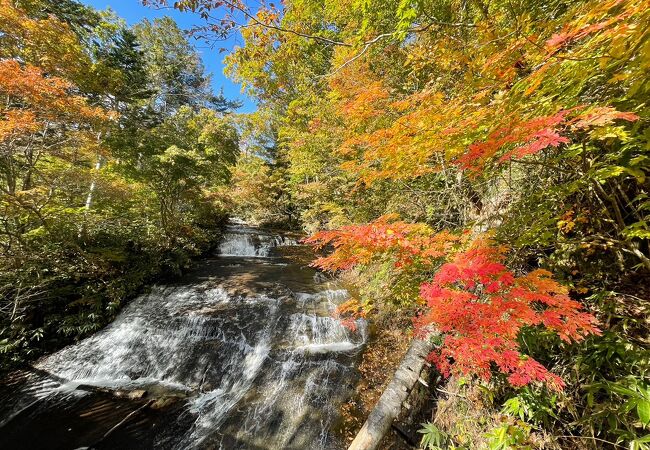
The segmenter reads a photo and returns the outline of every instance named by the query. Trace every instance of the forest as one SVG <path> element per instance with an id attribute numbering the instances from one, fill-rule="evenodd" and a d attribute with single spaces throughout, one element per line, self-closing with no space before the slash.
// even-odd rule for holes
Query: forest
<path id="1" fill-rule="evenodd" d="M 419 428 L 420 449 L 611 449 L 650 450 L 650 50 L 650 3 L 646 0 L 289 0 L 276 3 L 241 0 L 143 0 L 142 5 L 196 15 L 201 23 L 187 32 L 168 17 L 129 25 L 110 10 L 100 11 L 72 0 L 0 0 L 0 372 L 10 371 L 106 327 L 129 300 L 155 281 L 181 274 L 216 247 L 228 218 L 237 217 L 257 226 L 299 232 L 318 254 L 312 266 L 354 287 L 351 298 L 337 308 L 335 316 L 352 329 L 362 319 L 372 323 L 376 339 L 373 349 L 394 360 L 376 370 L 392 372 L 403 354 L 382 346 L 390 339 L 403 343 L 422 338 L 435 348 L 427 358 L 433 374 L 427 395 L 435 404 Z M 239 103 L 214 90 L 194 42 L 208 43 L 214 58 L 224 58 L 225 71 L 256 103 L 256 112 L 238 113 Z M 218 48 L 234 35 L 235 48 Z"/>

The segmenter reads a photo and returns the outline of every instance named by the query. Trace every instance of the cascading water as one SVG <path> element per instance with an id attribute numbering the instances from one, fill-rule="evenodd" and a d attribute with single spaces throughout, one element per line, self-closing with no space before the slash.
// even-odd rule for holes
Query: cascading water
<path id="1" fill-rule="evenodd" d="M 296 245 L 296 241 L 240 226 L 230 228 L 219 249 L 219 257 L 205 262 L 201 268 L 177 284 L 158 286 L 129 304 L 111 325 L 87 339 L 40 360 L 31 371 L 12 375 L 0 388 L 0 448 L 127 448 L 314 449 L 334 449 L 343 447 L 331 430 L 338 417 L 338 406 L 350 393 L 350 380 L 354 378 L 358 352 L 366 340 L 365 322 L 358 320 L 354 332 L 330 315 L 336 306 L 347 298 L 347 291 L 329 283 L 317 283 L 315 272 L 280 256 L 278 246 Z"/>
<path id="2" fill-rule="evenodd" d="M 236 228 L 230 228 L 225 234 L 222 242 L 219 247 L 219 255 L 226 257 L 230 256 L 245 257 L 269 257 L 274 249 L 280 246 L 297 245 L 296 240 L 283 236 L 256 232 L 252 229 L 247 227 L 240 227 Z"/>

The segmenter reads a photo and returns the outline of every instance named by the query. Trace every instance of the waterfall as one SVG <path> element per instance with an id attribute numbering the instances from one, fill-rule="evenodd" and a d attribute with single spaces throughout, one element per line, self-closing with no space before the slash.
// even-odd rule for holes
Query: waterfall
<path id="1" fill-rule="evenodd" d="M 230 226 L 225 234 L 219 247 L 219 255 L 226 257 L 252 257 L 263 258 L 271 256 L 274 249 L 281 246 L 298 245 L 296 240 L 285 236 L 268 234 L 257 232 L 252 232 L 252 228 L 242 227 L 240 226 L 236 227 Z"/>
<path id="2" fill-rule="evenodd" d="M 366 339 L 366 323 L 360 319 L 352 330 L 332 316 L 337 305 L 349 298 L 346 290 L 335 284 L 318 282 L 314 271 L 277 256 L 274 250 L 284 245 L 296 245 L 296 240 L 240 226 L 230 228 L 219 249 L 220 258 L 207 261 L 196 273 L 175 284 L 154 286 L 150 292 L 130 302 L 111 325 L 99 332 L 36 362 L 34 371 L 0 385 L 0 448 L 17 448 L 28 432 L 42 437 L 32 439 L 34 448 L 51 448 L 52 442 L 63 448 L 89 447 L 101 439 L 110 448 L 184 448 L 334 449 L 342 445 L 330 431 L 339 416 L 338 406 L 350 393 L 346 387 L 355 375 L 358 355 Z M 160 412 L 137 409 L 148 406 L 143 401 L 118 398 L 102 392 L 141 392 L 154 399 L 176 399 L 174 405 Z M 130 410 L 138 419 L 106 435 Z M 264 264 L 266 258 L 276 258 L 278 263 Z M 79 425 L 79 433 L 66 433 Z M 233 265 L 231 257 L 243 258 Z"/>
<path id="3" fill-rule="evenodd" d="M 362 345 L 365 341 L 365 322 L 358 320 L 354 331 L 341 324 L 340 321 L 331 317 L 321 317 L 302 313 L 298 313 L 291 316 L 290 334 L 295 340 L 297 350 L 314 353 L 322 353 L 332 351 L 347 351 L 355 349 Z"/>

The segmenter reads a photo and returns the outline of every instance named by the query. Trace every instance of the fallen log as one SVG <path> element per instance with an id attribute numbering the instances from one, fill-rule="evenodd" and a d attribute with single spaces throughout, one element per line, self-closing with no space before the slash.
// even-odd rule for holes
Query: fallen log
<path id="1" fill-rule="evenodd" d="M 373 450 L 377 449 L 381 441 L 402 409 L 402 405 L 417 382 L 425 365 L 425 358 L 433 349 L 433 345 L 427 340 L 414 339 L 390 382 L 386 388 L 361 429 L 347 450 Z"/>

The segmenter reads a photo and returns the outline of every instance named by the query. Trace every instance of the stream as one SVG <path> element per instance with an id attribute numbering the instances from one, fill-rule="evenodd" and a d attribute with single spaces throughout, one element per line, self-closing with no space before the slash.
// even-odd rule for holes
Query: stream
<path id="1" fill-rule="evenodd" d="M 345 447 L 334 430 L 339 420 L 339 405 L 351 395 L 359 354 L 366 340 L 366 324 L 359 319 L 353 331 L 331 316 L 336 306 L 348 298 L 348 292 L 290 255 L 302 250 L 292 238 L 240 225 L 230 225 L 216 255 L 201 262 L 199 267 L 174 283 L 155 285 L 150 292 L 131 301 L 111 324 L 98 333 L 39 360 L 32 369 L 13 373 L 0 383 L 0 449 L 188 449 L 339 449 Z"/>

